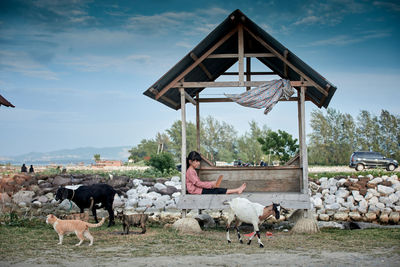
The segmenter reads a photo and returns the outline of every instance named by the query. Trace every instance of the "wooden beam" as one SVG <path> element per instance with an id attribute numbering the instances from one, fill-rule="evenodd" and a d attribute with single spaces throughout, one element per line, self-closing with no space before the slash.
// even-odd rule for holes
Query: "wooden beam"
<path id="1" fill-rule="evenodd" d="M 246 81 L 251 81 L 251 59 L 250 57 L 246 57 Z M 252 88 L 248 86 L 247 88 L 246 86 L 246 89 L 247 91 L 251 89 Z"/>
<path id="2" fill-rule="evenodd" d="M 185 98 L 194 105 L 196 106 L 196 102 L 185 90 Z"/>
<path id="3" fill-rule="evenodd" d="M 169 103 L 175 107 L 176 110 L 179 106 L 179 104 L 170 99 L 165 96 L 162 96 L 161 99 Z M 155 95 L 159 92 L 155 89 L 154 88 L 150 88 L 149 91 Z"/>
<path id="4" fill-rule="evenodd" d="M 323 95 L 327 96 L 328 94 L 323 88 L 316 83 L 310 78 L 301 71 L 286 59 L 285 58 L 285 57 L 281 55 L 274 49 L 258 36 L 257 36 L 253 33 L 246 27 L 243 28 L 248 32 L 248 33 L 265 47 L 278 57 L 280 59 L 284 62 L 291 68 L 304 78 L 320 91 Z"/>
<path id="5" fill-rule="evenodd" d="M 231 53 L 228 53 L 224 54 L 212 54 L 207 57 L 208 59 L 212 59 L 229 58 L 238 58 L 239 56 L 239 54 Z M 244 57 L 254 57 L 261 58 L 270 57 L 274 57 L 276 56 L 272 53 L 244 53 Z"/>
<path id="6" fill-rule="evenodd" d="M 179 88 L 180 93 L 181 107 L 181 124 L 182 136 L 181 140 L 182 144 L 181 149 L 181 174 L 182 188 L 181 194 L 184 195 L 186 194 L 186 181 L 185 183 L 186 177 L 186 121 L 185 96 L 185 92 L 184 88 Z"/>
<path id="7" fill-rule="evenodd" d="M 243 25 L 241 24 L 239 24 L 238 31 L 238 61 L 239 83 L 242 87 L 244 84 L 244 46 L 243 29 Z"/>
<path id="8" fill-rule="evenodd" d="M 310 198 L 308 194 L 305 194 L 293 192 L 243 192 L 240 197 L 246 198 L 253 202 L 259 203 L 265 206 L 267 206 L 273 203 L 280 203 L 281 206 L 285 208 L 298 209 L 306 209 L 310 207 Z M 226 205 L 223 203 L 237 197 L 239 195 L 233 194 L 207 195 L 192 195 L 188 194 L 180 197 L 177 206 L 180 209 L 215 209 L 220 210 L 229 208 L 229 205 Z"/>
<path id="9" fill-rule="evenodd" d="M 201 103 L 207 103 L 230 102 L 234 102 L 230 99 L 228 98 L 223 98 L 221 97 L 217 98 L 199 98 L 195 100 Z M 289 99 L 283 98 L 279 99 L 279 101 L 284 101 L 282 102 L 288 101 L 286 102 L 294 101 L 298 101 L 298 97 L 289 97 Z"/>
<path id="10" fill-rule="evenodd" d="M 208 70 L 204 65 L 203 63 L 199 63 L 199 66 L 207 76 L 210 80 L 214 80 L 213 76 L 211 74 Z M 198 58 L 193 52 L 191 53 L 190 54 L 191 58 L 195 61 L 199 59 Z"/>
<path id="11" fill-rule="evenodd" d="M 251 73 L 247 72 L 244 72 L 244 75 L 279 75 L 275 72 L 249 72 Z M 228 75 L 226 76 L 230 75 L 232 76 L 234 75 L 238 75 L 238 72 L 226 72 L 220 75 Z"/>
<path id="12" fill-rule="evenodd" d="M 197 146 L 197 150 L 200 154 L 200 113 L 199 106 L 200 108 L 199 101 L 199 94 L 197 91 L 196 96 L 196 136 Z"/>
<path id="13" fill-rule="evenodd" d="M 236 81 L 228 81 L 224 82 L 178 82 L 176 83 L 176 87 L 192 88 L 197 88 L 218 87 L 246 87 L 248 86 L 253 87 L 257 87 L 262 85 L 266 83 L 266 81 L 247 81 L 243 82 L 243 85 Z M 296 81 L 292 81 L 290 82 L 291 86 L 311 86 L 311 84 L 307 82 Z"/>
<path id="14" fill-rule="evenodd" d="M 183 78 L 191 71 L 196 67 L 206 58 L 234 34 L 236 33 L 238 29 L 234 28 L 227 34 L 222 38 L 215 44 L 197 60 L 185 70 L 174 79 L 157 94 L 155 98 L 157 100 L 171 88 L 175 86 L 175 84 Z"/>
<path id="15" fill-rule="evenodd" d="M 283 69 L 284 73 L 284 76 L 287 80 L 288 76 L 288 67 L 286 63 L 284 61 Z M 284 57 L 287 61 L 287 58 L 289 51 L 286 49 L 285 49 L 284 53 Z"/>
<path id="16" fill-rule="evenodd" d="M 307 147 L 306 143 L 305 120 L 305 95 L 306 87 L 302 86 L 298 92 L 298 99 L 299 97 L 298 105 L 299 129 L 299 133 L 300 155 L 300 166 L 302 169 L 302 181 L 301 192 L 305 194 L 308 194 L 308 166 Z"/>

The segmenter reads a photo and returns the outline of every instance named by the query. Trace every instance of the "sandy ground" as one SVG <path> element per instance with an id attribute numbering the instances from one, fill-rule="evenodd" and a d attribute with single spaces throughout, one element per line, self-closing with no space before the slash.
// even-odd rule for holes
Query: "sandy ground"
<path id="1" fill-rule="evenodd" d="M 157 257 L 145 257 L 133 258 L 129 257 L 101 258 L 77 258 L 72 255 L 67 259 L 52 259 L 51 262 L 58 262 L 53 264 L 48 264 L 49 260 L 42 256 L 38 256 L 37 258 L 18 263 L 9 263 L 0 261 L 0 266 L 123 266 L 183 266 L 191 265 L 194 266 L 397 266 L 400 260 L 400 256 L 386 257 L 380 256 L 377 250 L 376 256 L 370 253 L 366 254 L 342 252 L 330 252 L 324 251 L 320 253 L 314 253 L 290 251 L 272 251 L 264 250 L 264 253 L 247 255 L 243 254 L 217 255 L 189 256 Z"/>

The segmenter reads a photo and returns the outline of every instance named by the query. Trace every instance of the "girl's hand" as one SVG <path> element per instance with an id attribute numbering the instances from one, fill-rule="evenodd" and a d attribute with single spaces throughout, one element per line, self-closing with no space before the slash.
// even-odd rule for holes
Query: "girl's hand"
<path id="1" fill-rule="evenodd" d="M 216 186 L 217 181 L 213 181 L 211 182 L 212 184 L 212 188 L 215 188 Z"/>

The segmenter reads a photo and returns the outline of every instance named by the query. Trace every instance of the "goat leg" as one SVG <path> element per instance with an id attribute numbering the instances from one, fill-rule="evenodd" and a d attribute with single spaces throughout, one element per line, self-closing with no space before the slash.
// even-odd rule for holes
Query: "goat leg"
<path id="1" fill-rule="evenodd" d="M 256 232 L 253 232 L 253 233 L 250 237 L 248 242 L 247 245 L 250 245 L 253 237 L 256 235 Z"/>
<path id="2" fill-rule="evenodd" d="M 260 248 L 263 248 L 264 246 L 262 242 L 261 241 L 260 236 L 260 232 L 258 231 L 256 232 L 258 240 L 258 241 Z"/>
<path id="3" fill-rule="evenodd" d="M 235 228 L 237 232 L 238 239 L 241 244 L 243 244 L 243 241 L 240 234 L 239 229 L 237 226 Z"/>
<path id="4" fill-rule="evenodd" d="M 228 243 L 232 243 L 231 242 L 229 234 L 229 228 L 231 227 L 227 226 L 226 229 L 226 235 Z"/>
<path id="5" fill-rule="evenodd" d="M 98 223 L 98 220 L 96 211 L 96 207 L 94 205 L 92 208 L 92 213 L 94 217 L 96 223 Z"/>

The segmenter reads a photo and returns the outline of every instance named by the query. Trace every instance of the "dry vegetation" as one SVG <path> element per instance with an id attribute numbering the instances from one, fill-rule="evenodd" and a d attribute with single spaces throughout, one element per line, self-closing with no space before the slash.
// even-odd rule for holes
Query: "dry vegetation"
<path id="1" fill-rule="evenodd" d="M 203 233 L 190 235 L 182 234 L 170 229 L 165 229 L 157 225 L 150 226 L 147 233 L 143 235 L 136 234 L 120 235 L 122 228 L 119 224 L 110 228 L 103 227 L 90 229 L 95 239 L 93 247 L 88 247 L 88 240 L 79 247 L 74 246 L 78 241 L 75 235 L 65 236 L 63 245 L 57 245 L 58 237 L 52 227 L 41 222 L 26 222 L 21 226 L 8 226 L 3 223 L 0 227 L 0 254 L 2 258 L 0 263 L 15 264 L 29 263 L 34 264 L 56 264 L 68 262 L 71 257 L 75 260 L 83 259 L 96 261 L 100 259 L 104 264 L 111 263 L 116 257 L 120 260 L 136 257 L 155 257 L 166 256 L 246 254 L 262 253 L 266 250 L 278 252 L 290 252 L 300 255 L 304 253 L 314 256 L 326 251 L 335 252 L 358 252 L 386 257 L 400 257 L 400 229 L 337 230 L 331 229 L 325 229 L 321 233 L 313 235 L 291 234 L 287 232 L 273 232 L 273 237 L 267 238 L 264 232 L 262 236 L 267 249 L 259 249 L 255 240 L 250 246 L 236 242 L 228 245 L 226 241 L 225 230 L 221 228 L 203 231 Z M 141 229 L 132 229 L 138 232 Z M 250 232 L 243 229 L 244 233 Z"/>

